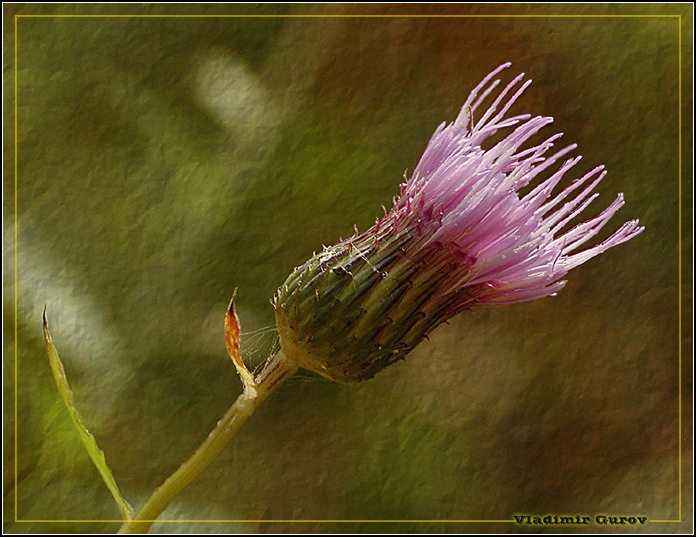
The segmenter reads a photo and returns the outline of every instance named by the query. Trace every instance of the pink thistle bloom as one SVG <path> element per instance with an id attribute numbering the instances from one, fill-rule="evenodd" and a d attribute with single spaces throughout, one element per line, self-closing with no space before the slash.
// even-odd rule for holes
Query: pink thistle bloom
<path id="1" fill-rule="evenodd" d="M 582 157 L 563 158 L 576 148 L 574 144 L 552 151 L 561 134 L 555 134 L 535 146 L 524 145 L 554 120 L 550 117 L 525 115 L 505 116 L 530 83 L 521 73 L 493 98 L 492 93 L 501 81 L 493 78 L 511 64 L 503 64 L 485 77 L 470 94 L 455 122 L 438 126 L 411 177 L 403 183 L 391 209 L 368 230 L 324 250 L 292 273 L 273 299 L 282 350 L 302 366 L 337 381 L 365 380 L 404 356 L 434 328 L 458 312 L 474 306 L 523 302 L 555 294 L 567 282 L 561 278 L 574 268 L 614 246 L 626 242 L 643 231 L 637 220 L 628 221 L 602 243 L 582 249 L 624 204 L 622 193 L 600 215 L 572 225 L 599 194 L 592 192 L 607 173 L 600 165 L 554 194 L 554 190 Z M 504 132 L 506 136 L 486 150 L 482 146 L 491 136 Z M 489 97 L 493 100 L 478 119 L 476 112 Z"/>
<path id="2" fill-rule="evenodd" d="M 636 220 L 626 222 L 610 237 L 596 246 L 578 252 L 580 247 L 597 234 L 625 202 L 622 194 L 598 216 L 561 233 L 598 195 L 592 191 L 606 175 L 603 165 L 592 169 L 557 195 L 552 196 L 552 191 L 582 157 L 578 156 L 557 165 L 560 159 L 578 146 L 573 144 L 547 156 L 563 133 L 555 134 L 536 146 L 521 150 L 521 146 L 554 120 L 550 117 L 521 115 L 505 118 L 505 114 L 530 84 L 531 79 L 520 85 L 524 73 L 513 79 L 475 123 L 473 117 L 475 111 L 501 81 L 490 81 L 510 64 L 506 63 L 494 70 L 471 92 L 456 121 L 450 125 L 441 124 L 432 137 L 410 180 L 402 185 L 401 193 L 389 217 L 409 226 L 414 218 L 434 222 L 438 228 L 429 237 L 427 242 L 453 243 L 474 262 L 471 268 L 455 286 L 484 286 L 474 304 L 503 304 L 531 300 L 554 294 L 566 284 L 561 279 L 567 272 L 610 248 L 631 239 L 644 230 Z M 555 168 L 555 172 L 522 197 L 517 191 L 529 185 L 545 170 Z M 514 128 L 511 133 L 487 150 L 481 149 L 485 140 L 500 131 Z"/>

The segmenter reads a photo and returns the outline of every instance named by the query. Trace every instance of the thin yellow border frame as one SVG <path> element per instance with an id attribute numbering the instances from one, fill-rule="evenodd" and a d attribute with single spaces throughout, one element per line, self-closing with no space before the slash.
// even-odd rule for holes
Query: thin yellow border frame
<path id="1" fill-rule="evenodd" d="M 14 507 L 15 523 L 123 523 L 122 519 L 79 519 L 65 520 L 43 519 L 18 519 L 18 320 L 18 88 L 18 19 L 23 18 L 309 18 L 521 18 L 657 18 L 678 19 L 678 221 L 678 366 L 678 519 L 648 520 L 649 523 L 682 523 L 682 517 L 682 369 L 682 137 L 682 14 L 547 14 L 433 14 L 429 15 L 409 14 L 178 14 L 15 14 L 14 19 L 14 315 L 15 319 L 14 334 L 14 443 L 15 450 L 14 473 Z M 297 520 L 277 519 L 211 520 L 203 519 L 179 520 L 157 519 L 161 523 L 371 523 L 515 523 L 514 519 L 491 519 L 433 520 L 423 519 L 395 520 L 303 519 Z"/>

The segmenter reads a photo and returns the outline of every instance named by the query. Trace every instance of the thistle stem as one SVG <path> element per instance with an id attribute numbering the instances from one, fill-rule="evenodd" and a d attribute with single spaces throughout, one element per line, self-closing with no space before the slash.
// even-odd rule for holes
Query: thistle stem
<path id="1" fill-rule="evenodd" d="M 174 498 L 178 495 L 213 463 L 253 413 L 270 394 L 297 371 L 298 367 L 297 363 L 286 356 L 282 350 L 271 358 L 259 375 L 254 386 L 247 385 L 242 393 L 228 410 L 207 438 L 189 459 L 182 464 L 151 496 L 134 518 L 124 523 L 118 532 L 125 534 L 146 533 L 157 518 L 167 507 Z"/>

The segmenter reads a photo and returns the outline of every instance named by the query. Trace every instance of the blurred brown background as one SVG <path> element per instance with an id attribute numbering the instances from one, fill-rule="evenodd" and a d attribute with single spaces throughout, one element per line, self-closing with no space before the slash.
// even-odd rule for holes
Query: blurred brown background
<path id="1" fill-rule="evenodd" d="M 457 316 L 403 361 L 362 385 L 342 386 L 300 374 L 265 404 L 221 458 L 168 509 L 166 519 L 462 520 L 503 519 L 522 513 L 643 515 L 657 520 L 678 519 L 679 187 L 679 18 L 208 18 L 18 18 L 18 317 L 14 312 L 14 14 L 215 14 L 682 14 L 683 173 L 682 177 L 683 255 L 683 520 L 691 519 L 691 326 L 691 5 L 572 5 L 297 5 L 5 6 L 5 436 L 5 530 L 9 532 L 114 532 L 116 523 L 14 522 L 15 497 L 20 520 L 115 519 L 119 513 L 79 442 L 53 384 L 40 336 L 40 310 L 47 302 L 52 331 L 77 399 L 127 498 L 136 506 L 197 447 L 241 389 L 224 349 L 223 314 L 235 286 L 244 333 L 273 325 L 269 298 L 290 271 L 322 246 L 370 225 L 396 192 L 404 170 L 413 168 L 437 124 L 454 119 L 469 90 L 491 69 L 507 60 L 535 81 L 514 110 L 555 116 L 554 128 L 579 145 L 585 170 L 603 162 L 609 169 L 596 212 L 622 191 L 628 201 L 605 235 L 625 220 L 638 217 L 647 229 L 641 236 L 572 272 L 560 296 L 522 305 L 477 310 Z M 520 532 L 514 524 L 436 523 L 202 523 L 156 524 L 154 532 Z M 638 528 L 538 528 L 534 531 L 690 531 L 691 524 L 652 524 Z M 258 362 L 272 341 L 271 331 L 245 336 L 247 359 Z M 18 326 L 17 475 L 14 458 L 14 321 Z"/>

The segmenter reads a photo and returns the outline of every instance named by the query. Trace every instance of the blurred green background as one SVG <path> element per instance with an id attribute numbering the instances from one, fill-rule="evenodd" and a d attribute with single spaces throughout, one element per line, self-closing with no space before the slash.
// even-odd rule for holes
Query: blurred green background
<path id="1" fill-rule="evenodd" d="M 507 519 L 518 513 L 628 514 L 666 520 L 678 518 L 678 217 L 678 18 L 18 18 L 18 404 L 16 477 L 14 455 L 14 218 L 13 119 L 14 15 L 70 13 L 425 14 L 593 13 L 683 14 L 684 73 L 691 73 L 691 5 L 664 6 L 444 5 L 297 5 L 5 6 L 5 274 L 5 530 L 11 532 L 114 532 L 116 523 L 56 523 L 52 519 L 114 519 L 119 512 L 80 444 L 53 384 L 40 335 L 40 310 L 47 302 L 51 328 L 81 410 L 104 451 L 127 498 L 137 507 L 196 448 L 241 389 L 225 349 L 222 330 L 224 311 L 235 286 L 243 333 L 270 327 L 274 321 L 268 300 L 290 271 L 318 249 L 371 224 L 395 194 L 404 170 L 413 168 L 437 124 L 454 119 L 469 90 L 491 69 L 507 60 L 535 81 L 515 110 L 555 116 L 555 128 L 579 145 L 586 169 L 604 162 L 609 170 L 596 212 L 623 191 L 628 202 L 605 235 L 626 219 L 639 218 L 647 229 L 641 236 L 574 271 L 560 296 L 522 305 L 477 310 L 457 316 L 401 362 L 360 386 L 342 386 L 301 374 L 289 382 L 262 407 L 223 456 L 168 509 L 166 519 Z M 338 523 L 204 523 L 156 524 L 154 532 L 518 532 L 514 524 Z M 690 266 L 690 152 L 684 149 L 684 267 Z M 245 336 L 247 359 L 259 361 L 274 337 L 268 330 Z M 685 148 L 690 147 L 691 79 L 683 79 Z M 689 531 L 686 523 L 649 525 L 634 531 Z M 690 399 L 685 394 L 682 436 L 690 438 Z M 690 441 L 684 444 L 684 483 L 691 483 Z M 691 489 L 685 485 L 682 518 L 690 520 Z M 685 329 L 683 353 L 691 354 L 690 327 Z M 627 531 L 593 525 L 573 531 Z M 14 523 L 16 498 L 19 518 L 38 522 Z M 690 320 L 688 299 L 682 314 Z"/>

